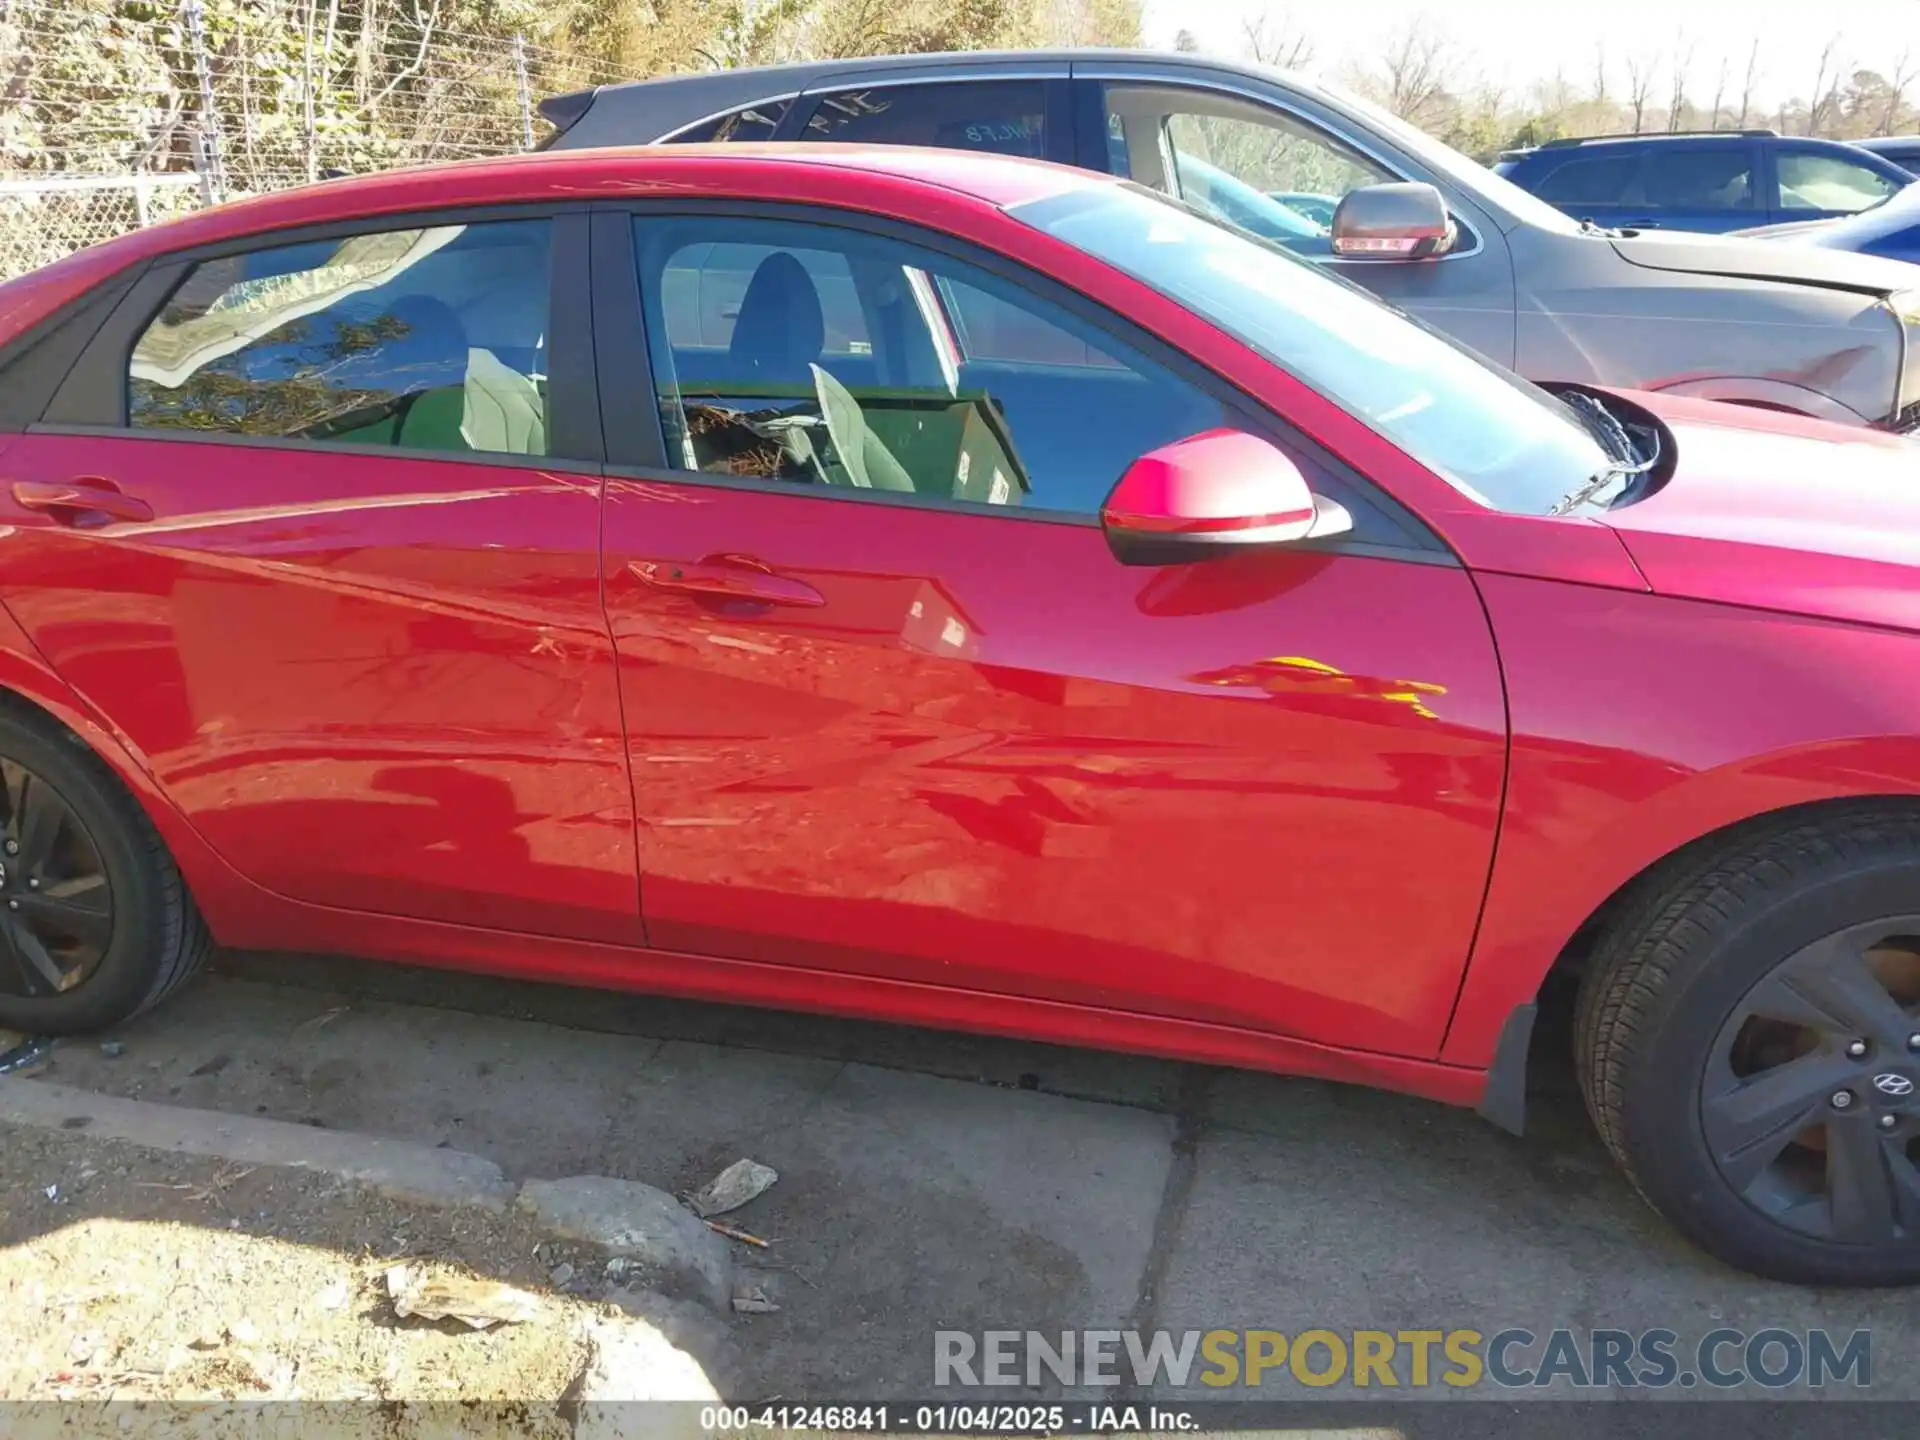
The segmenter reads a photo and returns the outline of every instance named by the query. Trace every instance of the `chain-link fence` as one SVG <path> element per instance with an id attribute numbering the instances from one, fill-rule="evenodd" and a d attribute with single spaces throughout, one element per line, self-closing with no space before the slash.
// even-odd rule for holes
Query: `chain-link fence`
<path id="1" fill-rule="evenodd" d="M 176 173 L 0 179 L 0 280 L 20 274 L 64 256 L 72 250 L 183 213 L 205 202 L 206 192 L 199 173 Z"/>
<path id="2" fill-rule="evenodd" d="M 622 78 L 610 65 L 510 34 L 483 35 L 450 28 L 435 0 L 0 0 L 0 281 L 128 228 L 165 219 L 203 203 L 353 172 L 530 149 L 546 129 L 533 106 L 536 98 Z"/>

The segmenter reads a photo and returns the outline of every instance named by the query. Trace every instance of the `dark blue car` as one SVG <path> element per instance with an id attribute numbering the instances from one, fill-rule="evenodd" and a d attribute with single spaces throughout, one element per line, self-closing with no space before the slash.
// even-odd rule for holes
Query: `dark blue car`
<path id="1" fill-rule="evenodd" d="M 1886 158 L 1843 142 L 1777 135 L 1769 131 L 1645 135 L 1556 140 L 1531 150 L 1510 153 L 1495 170 L 1568 214 L 1608 227 L 1726 232 L 1784 222 L 1832 218 L 1871 209 L 1916 179 Z"/>
<path id="2" fill-rule="evenodd" d="M 1868 254 L 1920 264 L 1920 186 L 1913 186 L 1872 210 L 1837 220 L 1807 222 L 1760 228 L 1744 233 L 1789 243 Z"/>

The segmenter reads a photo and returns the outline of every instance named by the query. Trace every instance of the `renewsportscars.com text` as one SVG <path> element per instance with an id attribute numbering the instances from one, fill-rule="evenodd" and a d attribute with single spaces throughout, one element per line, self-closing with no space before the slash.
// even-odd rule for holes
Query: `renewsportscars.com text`
<path id="1" fill-rule="evenodd" d="M 1316 1328 L 1289 1334 L 1275 1330 L 1153 1331 L 939 1331 L 934 1336 L 934 1384 L 941 1387 L 1039 1386 L 1049 1381 L 1076 1386 L 1259 1388 L 1348 1386 L 1368 1389 L 1447 1387 L 1630 1389 L 1871 1387 L 1872 1332 L 1716 1329 L 1689 1341 L 1670 1329 L 1587 1331 L 1511 1328 L 1489 1334 L 1468 1329 L 1338 1331 Z"/>

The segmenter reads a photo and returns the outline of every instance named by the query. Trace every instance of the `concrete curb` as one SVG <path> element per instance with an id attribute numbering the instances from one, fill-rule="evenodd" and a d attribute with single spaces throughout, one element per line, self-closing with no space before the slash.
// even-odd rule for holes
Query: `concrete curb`
<path id="1" fill-rule="evenodd" d="M 472 1205 L 503 1211 L 518 1191 L 496 1164 L 471 1154 L 356 1133 L 327 1130 L 282 1121 L 106 1096 L 45 1080 L 0 1078 L 0 1120 L 121 1140 L 157 1150 L 187 1153 L 245 1164 L 286 1166 L 323 1173 L 364 1185 L 397 1199 L 437 1205 Z"/>
<path id="2" fill-rule="evenodd" d="M 0 1121 L 124 1141 L 157 1151 L 176 1152 L 246 1164 L 297 1168 L 364 1185 L 397 1200 L 439 1206 L 474 1206 L 498 1212 L 516 1202 L 556 1236 L 593 1242 L 632 1261 L 637 1279 L 668 1295 L 687 1296 L 727 1314 L 731 1287 L 731 1254 L 725 1243 L 669 1194 L 644 1184 L 605 1177 L 580 1176 L 515 1184 L 492 1162 L 474 1154 L 353 1132 L 327 1130 L 276 1120 L 113 1097 L 46 1080 L 0 1077 Z"/>

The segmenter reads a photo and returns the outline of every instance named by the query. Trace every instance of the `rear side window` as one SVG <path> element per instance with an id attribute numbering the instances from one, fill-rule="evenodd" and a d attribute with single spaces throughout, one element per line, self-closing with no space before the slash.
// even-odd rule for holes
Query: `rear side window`
<path id="1" fill-rule="evenodd" d="M 765 141 L 771 139 L 792 104 L 791 99 L 777 99 L 757 103 L 701 123 L 669 137 L 670 143 L 695 143 Z"/>
<path id="2" fill-rule="evenodd" d="M 1640 158 L 1637 153 L 1571 157 L 1556 166 L 1533 188 L 1541 198 L 1557 205 L 1628 205 L 1640 203 Z"/>
<path id="3" fill-rule="evenodd" d="M 1754 208 L 1757 199 L 1753 176 L 1753 150 L 1749 146 L 1685 147 L 1657 145 L 1645 156 L 1647 203 L 1660 208 L 1695 210 L 1729 210 Z"/>
<path id="4" fill-rule="evenodd" d="M 841 91 L 822 97 L 802 134 L 807 141 L 919 145 L 1039 158 L 1046 156 L 1045 85 L 1040 81 L 978 81 L 871 87 Z"/>
<path id="5" fill-rule="evenodd" d="M 135 429 L 188 431 L 436 451 L 542 455 L 547 453 L 546 365 L 551 222 L 533 220 L 395 230 L 246 252 L 197 264 L 134 346 L 128 375 L 129 423 Z"/>

